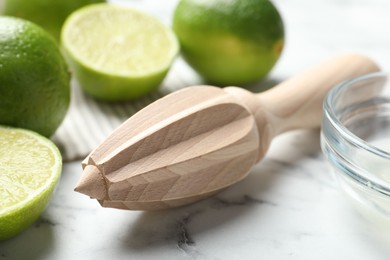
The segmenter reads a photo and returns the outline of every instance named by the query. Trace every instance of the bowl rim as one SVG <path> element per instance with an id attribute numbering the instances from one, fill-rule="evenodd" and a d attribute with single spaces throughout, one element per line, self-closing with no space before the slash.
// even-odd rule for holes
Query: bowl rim
<path id="1" fill-rule="evenodd" d="M 324 99 L 323 106 L 323 116 L 337 132 L 340 136 L 342 138 L 358 149 L 361 149 L 375 156 L 380 157 L 386 160 L 390 160 L 390 151 L 386 151 L 371 144 L 357 136 L 341 123 L 341 122 L 337 117 L 335 111 L 332 106 L 332 102 L 344 89 L 348 88 L 352 84 L 364 80 L 377 77 L 385 77 L 390 78 L 390 73 L 382 72 L 375 72 L 353 78 L 340 83 L 329 91 Z M 342 172 L 347 176 L 364 187 L 384 195 L 389 198 L 390 194 L 390 183 L 383 180 L 379 181 L 373 174 L 362 169 L 356 169 L 357 172 Z M 358 172 L 364 171 L 366 173 L 364 176 Z M 354 163 L 352 166 L 355 167 Z"/>
<path id="2" fill-rule="evenodd" d="M 341 122 L 337 117 L 335 112 L 332 106 L 332 101 L 338 96 L 340 92 L 347 88 L 352 84 L 360 81 L 378 77 L 386 77 L 390 78 L 390 74 L 385 72 L 376 72 L 356 77 L 349 80 L 344 81 L 337 85 L 328 92 L 324 100 L 323 104 L 324 116 L 328 116 L 327 117 L 332 125 L 343 138 L 357 147 L 365 150 L 373 154 L 390 160 L 390 152 L 375 146 L 357 136 L 344 126 Z"/>

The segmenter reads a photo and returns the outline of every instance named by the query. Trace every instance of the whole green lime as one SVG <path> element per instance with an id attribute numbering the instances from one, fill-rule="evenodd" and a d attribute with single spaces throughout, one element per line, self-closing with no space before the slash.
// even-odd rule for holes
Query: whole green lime
<path id="1" fill-rule="evenodd" d="M 279 58 L 284 44 L 284 28 L 281 16 L 273 4 L 267 0 L 181 0 L 174 11 L 173 27 L 180 42 L 183 56 L 192 67 L 209 82 L 218 85 L 242 85 L 257 81 L 266 76 Z"/>
<path id="2" fill-rule="evenodd" d="M 68 109 L 70 98 L 70 76 L 68 72 L 66 64 L 54 39 L 44 30 L 38 26 L 30 22 L 18 18 L 4 17 L 0 17 L 0 108 L 0 124 L 25 128 L 35 131 L 47 137 L 51 136 L 63 120 Z"/>
<path id="3" fill-rule="evenodd" d="M 60 35 L 61 28 L 63 23 L 69 14 L 75 10 L 85 5 L 100 2 L 104 2 L 104 0 L 5 0 L 5 6 L 4 11 L 6 15 L 19 17 L 33 22 L 39 25 L 45 29 L 50 33 L 58 40 Z"/>

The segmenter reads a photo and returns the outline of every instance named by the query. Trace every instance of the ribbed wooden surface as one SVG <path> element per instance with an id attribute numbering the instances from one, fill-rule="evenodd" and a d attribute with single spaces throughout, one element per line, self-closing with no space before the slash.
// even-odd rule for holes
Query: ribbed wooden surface
<path id="1" fill-rule="evenodd" d="M 320 126 L 322 115 L 322 101 L 330 89 L 341 82 L 380 69 L 370 58 L 355 54 L 347 54 L 332 58 L 313 67 L 265 92 L 254 94 L 241 88 L 233 87 L 222 88 L 210 86 L 194 86 L 177 91 L 151 104 L 129 119 L 117 129 L 83 161 L 84 171 L 75 190 L 98 200 L 103 206 L 141 210 L 155 210 L 185 205 L 211 195 L 243 179 L 254 165 L 264 154 L 274 136 L 298 128 L 312 128 Z"/>
<path id="2" fill-rule="evenodd" d="M 58 145 L 65 161 L 82 159 L 88 155 L 91 150 L 97 146 L 117 127 L 136 112 L 150 103 L 171 92 L 185 87 L 190 85 L 201 84 L 201 80 L 195 72 L 180 58 L 178 58 L 158 91 L 151 94 L 141 99 L 135 101 L 120 103 L 107 103 L 96 100 L 84 94 L 81 90 L 76 80 L 72 79 L 72 99 L 70 108 L 64 121 L 53 137 L 53 141 Z"/>

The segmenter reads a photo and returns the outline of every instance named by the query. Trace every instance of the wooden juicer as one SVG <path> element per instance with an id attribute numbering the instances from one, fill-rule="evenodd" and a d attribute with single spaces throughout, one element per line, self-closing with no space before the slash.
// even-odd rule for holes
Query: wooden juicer
<path id="1" fill-rule="evenodd" d="M 345 54 L 326 61 L 260 94 L 254 94 L 244 89 L 236 87 L 221 88 L 210 86 L 200 86 L 188 87 L 170 94 L 144 108 L 126 121 L 119 127 L 83 161 L 83 173 L 75 190 L 98 200 L 103 207 L 109 207 L 134 210 L 158 210 L 185 205 L 209 197 L 241 180 L 246 177 L 253 165 L 263 158 L 272 139 L 279 134 L 294 129 L 319 127 L 322 117 L 322 101 L 328 90 L 339 83 L 354 77 L 379 70 L 377 65 L 368 58 L 357 54 Z"/>

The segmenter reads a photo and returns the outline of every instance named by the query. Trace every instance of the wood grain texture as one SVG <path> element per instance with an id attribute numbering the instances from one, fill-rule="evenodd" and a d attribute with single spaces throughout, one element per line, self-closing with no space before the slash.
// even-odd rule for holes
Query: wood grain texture
<path id="1" fill-rule="evenodd" d="M 330 88 L 342 81 L 364 74 L 379 70 L 373 61 L 363 56 L 355 54 L 348 54 L 331 59 L 287 81 L 264 93 L 253 94 L 246 90 L 235 87 L 221 88 L 210 86 L 194 86 L 173 93 L 151 104 L 126 121 L 115 131 L 83 161 L 84 172 L 75 190 L 97 199 L 102 206 L 126 209 L 155 210 L 179 206 L 194 202 L 212 195 L 245 178 L 252 166 L 264 156 L 273 137 L 288 130 L 307 127 L 319 127 L 322 114 L 322 100 Z"/>

